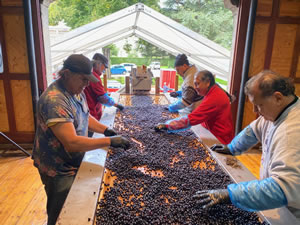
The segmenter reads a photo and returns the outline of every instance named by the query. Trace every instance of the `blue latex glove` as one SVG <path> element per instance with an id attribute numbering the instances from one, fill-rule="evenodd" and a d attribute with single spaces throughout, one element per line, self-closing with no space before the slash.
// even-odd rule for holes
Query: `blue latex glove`
<path id="1" fill-rule="evenodd" d="M 179 100 L 171 104 L 170 104 L 168 108 L 170 112 L 179 112 L 177 111 L 186 107 L 182 102 L 182 99 L 179 99 Z"/>
<path id="2" fill-rule="evenodd" d="M 107 93 L 103 94 L 105 95 L 99 96 L 97 100 L 102 104 L 105 106 L 110 107 L 114 105 L 115 103 L 113 99 L 114 98 L 111 98 Z"/>

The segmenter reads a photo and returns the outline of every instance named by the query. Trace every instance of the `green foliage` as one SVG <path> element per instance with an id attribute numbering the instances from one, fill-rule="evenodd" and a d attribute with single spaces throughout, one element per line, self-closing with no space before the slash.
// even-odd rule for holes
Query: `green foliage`
<path id="1" fill-rule="evenodd" d="M 229 49 L 231 48 L 233 25 L 233 20 L 231 11 L 225 9 L 223 0 L 166 0 L 165 3 L 166 7 L 164 9 L 160 9 L 159 4 L 159 0 L 126 0 L 122 1 L 118 0 L 57 0 L 50 4 L 49 11 L 49 25 L 57 25 L 59 21 L 63 21 L 73 29 L 89 23 L 96 20 L 139 2 L 143 3 L 171 18 L 194 31 L 197 32 L 211 40 Z M 171 57 L 167 53 L 153 45 L 145 41 L 140 39 L 137 44 L 137 49 L 135 49 L 129 44 L 124 46 L 124 50 L 132 57 L 137 56 L 137 52 L 140 52 L 144 57 L 155 58 L 155 57 L 166 58 Z M 110 51 L 116 52 L 116 49 Z"/>
<path id="2" fill-rule="evenodd" d="M 107 80 L 115 80 L 121 83 L 121 84 L 125 84 L 125 76 L 114 77 L 112 76 L 113 77 Z"/>
<path id="3" fill-rule="evenodd" d="M 232 42 L 233 22 L 233 17 L 231 11 L 225 8 L 223 0 L 168 0 L 164 3 L 167 7 L 162 10 L 164 14 L 185 26 L 198 33 L 219 44 L 230 50 Z"/>
<path id="4" fill-rule="evenodd" d="M 137 42 L 137 51 L 138 51 L 143 55 L 141 56 L 147 57 L 151 59 L 154 57 L 160 57 L 165 58 L 163 57 L 168 57 L 171 55 L 166 52 L 146 41 L 141 39 L 140 38 Z"/>
<path id="5" fill-rule="evenodd" d="M 57 25 L 59 21 L 64 20 L 67 26 L 71 27 L 73 29 L 89 23 L 127 7 L 139 2 L 146 4 L 154 9 L 159 10 L 158 4 L 159 0 L 128 0 L 124 1 L 116 0 L 57 0 L 50 5 L 49 10 L 49 25 Z"/>
<path id="6" fill-rule="evenodd" d="M 117 56 L 118 54 L 119 49 L 117 48 L 115 44 L 111 44 L 107 46 L 104 47 L 110 49 L 110 52 L 111 56 Z"/>
<path id="7" fill-rule="evenodd" d="M 169 68 L 173 68 L 174 66 L 174 62 L 175 60 L 173 56 L 169 58 L 147 58 L 129 57 L 112 57 L 110 58 L 111 62 L 111 64 L 119 64 L 127 62 L 128 63 L 133 63 L 137 65 L 138 66 L 146 65 L 147 67 L 153 61 L 158 61 L 161 63 L 161 67 Z"/>
<path id="8" fill-rule="evenodd" d="M 132 49 L 133 45 L 132 47 L 132 44 L 129 44 L 127 39 L 126 42 L 123 47 L 123 48 L 127 54 L 128 55 L 131 53 Z"/>

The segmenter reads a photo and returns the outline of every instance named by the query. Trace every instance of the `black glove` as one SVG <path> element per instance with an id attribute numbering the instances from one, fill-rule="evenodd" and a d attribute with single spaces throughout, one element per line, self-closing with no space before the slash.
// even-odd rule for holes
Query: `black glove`
<path id="1" fill-rule="evenodd" d="M 171 97 L 176 98 L 180 95 L 176 92 L 171 92 L 170 95 Z"/>
<path id="2" fill-rule="evenodd" d="M 130 143 L 129 140 L 121 136 L 113 136 L 115 137 L 110 137 L 111 142 L 111 146 L 116 148 L 120 147 L 125 149 L 125 150 L 129 148 L 130 147 Z"/>
<path id="3" fill-rule="evenodd" d="M 209 148 L 212 149 L 210 150 L 217 152 L 217 153 L 228 154 L 232 155 L 232 152 L 231 154 L 230 150 L 227 145 L 219 144 L 215 144 Z"/>
<path id="4" fill-rule="evenodd" d="M 104 130 L 104 135 L 107 136 L 113 136 L 117 135 L 116 131 L 112 130 L 114 129 L 106 128 L 105 132 Z"/>
<path id="5" fill-rule="evenodd" d="M 159 123 L 161 124 L 156 125 L 154 128 L 156 132 L 161 132 L 159 131 L 167 130 L 167 126 L 165 124 Z"/>
<path id="6" fill-rule="evenodd" d="M 196 201 L 196 203 L 200 205 L 204 209 L 205 209 L 209 208 L 218 204 L 229 204 L 231 203 L 228 190 L 226 189 L 219 189 L 215 190 L 204 190 L 196 192 L 196 193 L 193 197 Z"/>
<path id="7" fill-rule="evenodd" d="M 121 112 L 124 108 L 124 106 L 120 104 L 117 104 L 116 108 L 117 107 Z"/>

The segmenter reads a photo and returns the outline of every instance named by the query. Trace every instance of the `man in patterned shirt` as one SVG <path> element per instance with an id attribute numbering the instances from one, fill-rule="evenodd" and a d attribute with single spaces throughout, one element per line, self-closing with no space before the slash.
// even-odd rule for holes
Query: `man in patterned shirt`
<path id="1" fill-rule="evenodd" d="M 59 71 L 60 78 L 50 85 L 41 96 L 38 102 L 37 121 L 37 127 L 33 152 L 34 165 L 38 168 L 47 196 L 47 203 L 48 225 L 54 225 L 66 198 L 82 160 L 85 152 L 107 146 L 129 148 L 129 141 L 125 138 L 117 135 L 115 131 L 98 122 L 94 117 L 90 116 L 83 89 L 91 82 L 98 82 L 98 79 L 91 74 L 92 65 L 89 59 L 83 55 L 73 54 L 64 61 L 63 68 Z M 106 137 L 100 138 L 87 138 L 88 130 L 99 133 L 103 133 Z"/>

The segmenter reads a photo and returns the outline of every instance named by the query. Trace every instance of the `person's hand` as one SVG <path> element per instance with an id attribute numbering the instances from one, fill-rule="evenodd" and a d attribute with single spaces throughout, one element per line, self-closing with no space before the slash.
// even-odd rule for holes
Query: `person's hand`
<path id="1" fill-rule="evenodd" d="M 231 154 L 230 150 L 227 145 L 219 144 L 215 144 L 209 148 L 212 149 L 210 150 L 217 152 L 217 153 L 228 154 L 232 155 L 232 152 Z"/>
<path id="2" fill-rule="evenodd" d="M 163 130 L 167 130 L 167 126 L 165 124 L 159 123 L 161 124 L 157 124 L 154 128 L 156 132 L 163 131 Z"/>
<path id="3" fill-rule="evenodd" d="M 120 147 L 126 150 L 127 149 L 130 147 L 130 143 L 129 140 L 121 136 L 112 136 L 114 137 L 110 137 L 111 143 L 110 147 L 111 146 L 116 148 Z"/>
<path id="4" fill-rule="evenodd" d="M 113 136 L 117 135 L 117 132 L 114 130 L 107 127 L 105 131 L 104 130 L 104 135 L 107 136 Z"/>
<path id="5" fill-rule="evenodd" d="M 122 104 L 117 104 L 116 107 L 121 111 L 125 108 Z"/>
<path id="6" fill-rule="evenodd" d="M 170 92 L 170 96 L 174 98 L 176 98 L 180 95 L 176 92 Z"/>
<path id="7" fill-rule="evenodd" d="M 201 206 L 204 209 L 206 209 L 214 206 L 218 204 L 229 204 L 231 203 L 228 190 L 226 189 L 219 189 L 215 190 L 204 190 L 196 192 L 196 193 L 197 194 L 193 195 L 193 199 L 195 199 L 197 204 Z"/>

